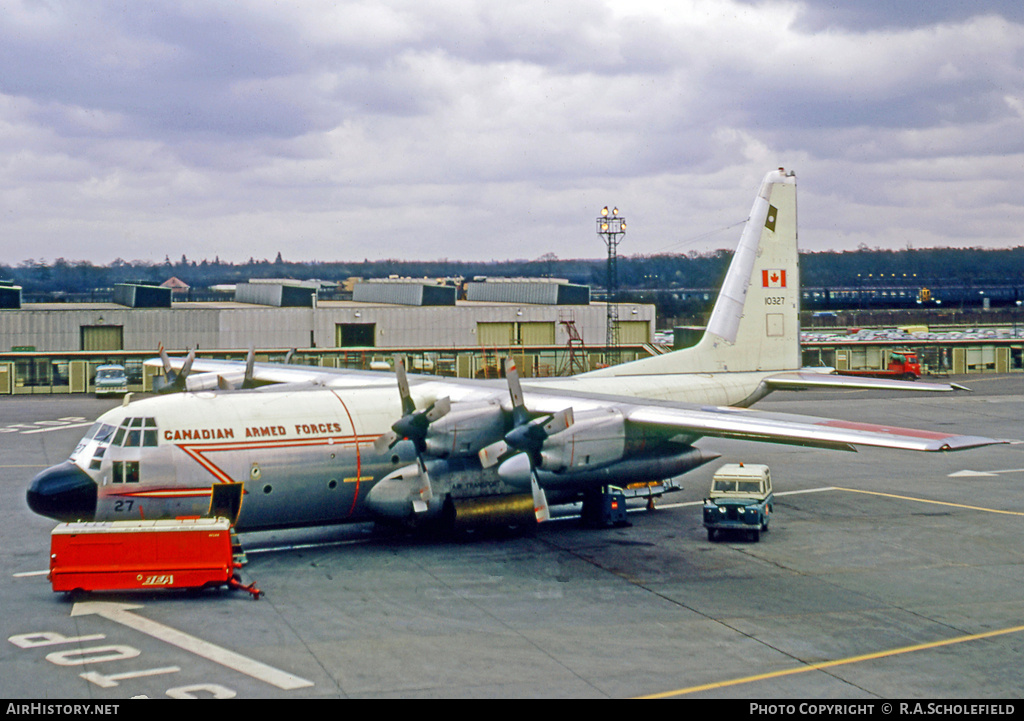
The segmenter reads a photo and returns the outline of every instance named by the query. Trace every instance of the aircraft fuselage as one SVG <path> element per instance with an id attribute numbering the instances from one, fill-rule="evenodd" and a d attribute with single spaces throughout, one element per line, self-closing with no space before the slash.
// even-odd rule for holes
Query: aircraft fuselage
<path id="1" fill-rule="evenodd" d="M 243 490 L 236 523 L 237 531 L 364 521 L 382 516 L 366 499 L 372 488 L 392 472 L 416 462 L 416 448 L 407 440 L 380 454 L 372 443 L 402 415 L 399 396 L 392 386 L 343 389 L 314 389 L 283 392 L 232 391 L 230 404 L 220 392 L 181 393 L 139 400 L 104 413 L 75 450 L 69 462 L 40 473 L 29 492 L 29 502 L 37 512 L 62 520 L 127 520 L 209 515 L 214 484 L 240 484 Z M 524 489 L 499 477 L 496 468 L 482 468 L 475 457 L 475 447 L 498 440 L 507 429 L 507 419 L 501 419 L 495 432 L 493 416 L 473 414 L 450 435 L 456 440 L 449 460 L 431 462 L 439 471 L 432 474 L 437 494 L 457 499 L 523 494 Z M 684 383 L 684 377 L 602 380 L 599 387 L 606 393 L 627 384 L 630 396 L 646 389 L 653 398 L 713 403 L 740 402 L 752 394 L 762 374 L 754 374 L 740 385 L 734 375 L 706 374 Z M 636 476 L 626 470 L 657 468 L 651 481 L 684 472 L 706 460 L 678 443 L 663 455 L 649 455 L 663 438 L 630 437 L 630 453 L 639 457 L 630 469 L 626 458 L 618 469 L 622 476 Z M 509 415 L 498 406 L 508 395 L 500 383 L 487 387 L 423 378 L 413 388 L 420 408 L 444 395 L 465 403 L 493 403 L 497 415 Z M 91 499 L 60 509 L 60 502 L 42 503 L 40 491 L 57 477 L 82 498 L 95 486 L 95 507 L 90 509 Z M 571 379 L 553 379 L 528 386 L 527 394 L 592 392 Z M 552 501 L 570 499 L 599 476 L 592 473 L 553 489 Z M 603 404 L 584 397 L 565 401 L 581 412 L 592 411 Z M 459 453 L 458 441 L 482 435 L 467 453 Z M 606 484 L 614 480 L 615 467 L 600 474 Z"/>

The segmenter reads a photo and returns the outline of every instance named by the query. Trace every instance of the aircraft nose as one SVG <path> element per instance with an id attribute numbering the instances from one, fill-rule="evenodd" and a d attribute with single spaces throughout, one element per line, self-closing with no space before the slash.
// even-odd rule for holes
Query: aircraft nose
<path id="1" fill-rule="evenodd" d="M 92 520 L 95 514 L 97 499 L 97 486 L 87 473 L 70 461 L 51 467 L 38 474 L 33 480 L 26 494 L 28 505 L 35 513 L 61 521 Z"/>

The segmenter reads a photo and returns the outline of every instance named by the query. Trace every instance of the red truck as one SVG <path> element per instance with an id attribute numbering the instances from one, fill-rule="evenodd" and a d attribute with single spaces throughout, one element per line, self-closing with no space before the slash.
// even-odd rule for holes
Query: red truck
<path id="1" fill-rule="evenodd" d="M 838 374 L 847 375 L 866 376 L 884 378 L 892 378 L 908 380 L 917 380 L 921 375 L 921 367 L 916 352 L 902 349 L 890 351 L 889 361 L 886 369 L 841 370 L 837 370 Z"/>

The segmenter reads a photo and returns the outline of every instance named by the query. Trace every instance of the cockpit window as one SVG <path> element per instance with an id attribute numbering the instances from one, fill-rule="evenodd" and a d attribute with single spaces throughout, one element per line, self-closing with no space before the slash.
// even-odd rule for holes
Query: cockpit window
<path id="1" fill-rule="evenodd" d="M 124 438 L 130 421 L 130 419 L 125 418 L 115 433 L 113 440 L 113 444 L 118 446 L 123 445 Z"/>
<path id="2" fill-rule="evenodd" d="M 70 456 L 71 460 L 76 459 L 79 454 L 90 442 L 96 441 L 98 454 L 101 455 L 115 430 L 114 426 L 96 421 L 90 428 L 80 441 L 75 449 Z"/>
<path id="3" fill-rule="evenodd" d="M 93 427 L 97 431 L 93 437 L 97 442 L 103 443 L 108 442 L 114 433 L 115 427 L 108 424 L 98 424 Z"/>
<path id="4" fill-rule="evenodd" d="M 129 423 L 129 427 L 124 444 L 127 447 L 136 447 L 141 445 L 142 431 L 142 418 L 132 418 Z"/>
<path id="5" fill-rule="evenodd" d="M 156 423 L 154 418 L 144 418 L 143 446 L 154 447 L 158 445 L 157 440 L 158 436 Z"/>
<path id="6" fill-rule="evenodd" d="M 154 447 L 158 445 L 158 437 L 157 426 L 154 418 L 148 417 L 144 418 L 125 418 L 114 435 L 113 444 L 125 447 L 137 447 L 141 446 Z"/>

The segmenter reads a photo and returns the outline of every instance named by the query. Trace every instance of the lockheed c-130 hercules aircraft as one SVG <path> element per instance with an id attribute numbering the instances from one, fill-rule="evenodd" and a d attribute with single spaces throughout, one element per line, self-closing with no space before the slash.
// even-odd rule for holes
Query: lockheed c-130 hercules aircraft
<path id="1" fill-rule="evenodd" d="M 719 437 L 847 450 L 863 445 L 922 451 L 951 451 L 999 443 L 995 439 L 750 410 L 746 408 L 774 390 L 832 387 L 951 391 L 959 386 L 839 376 L 829 369 L 800 369 L 796 175 L 779 168 L 765 176 L 703 337 L 695 347 L 564 378 L 521 379 L 509 362 L 505 381 L 468 380 L 406 375 L 402 359 L 396 359 L 396 376 L 379 372 L 254 363 L 251 351 L 247 363 L 161 356 L 172 393 L 127 403 L 102 415 L 64 463 L 45 470 L 33 479 L 26 498 L 34 512 L 59 520 L 121 520 L 228 515 L 238 531 L 369 521 L 468 521 L 476 523 L 547 520 L 550 505 L 591 499 L 605 487 L 662 483 L 717 457 L 693 445 L 701 437 Z"/>

